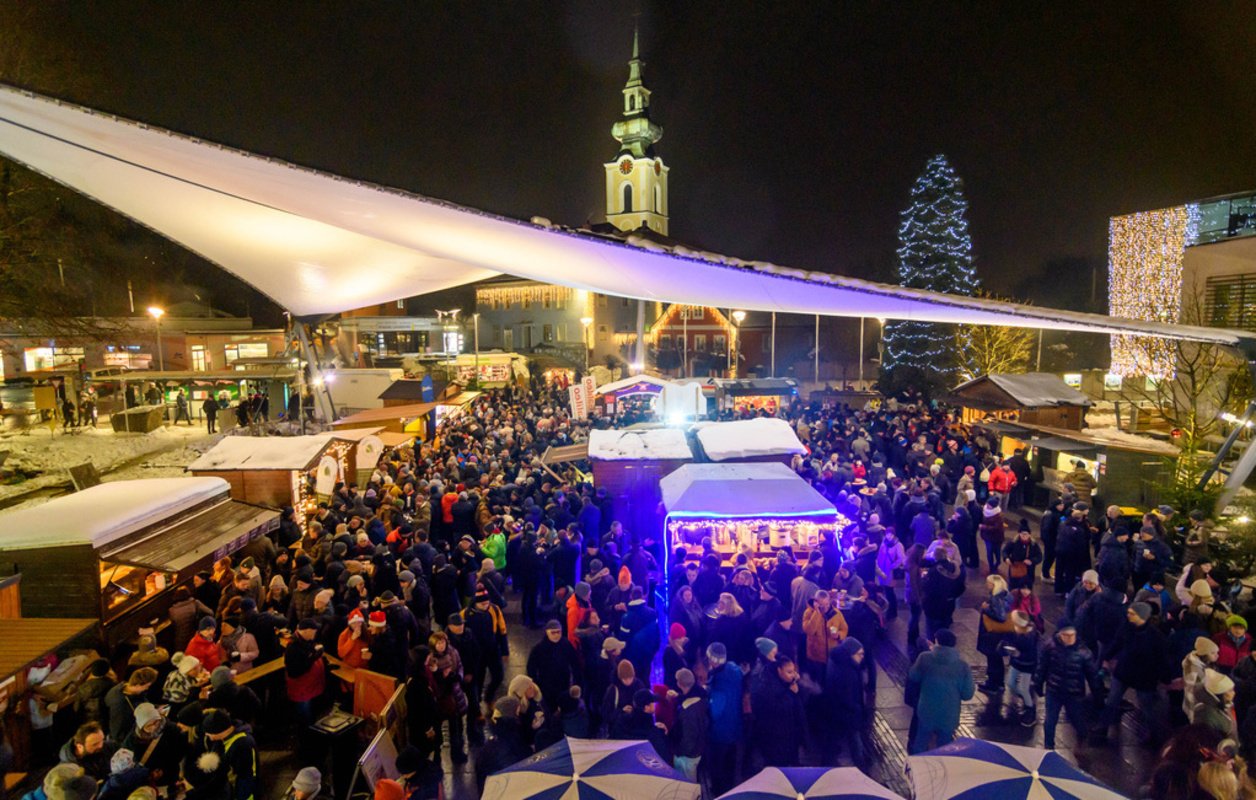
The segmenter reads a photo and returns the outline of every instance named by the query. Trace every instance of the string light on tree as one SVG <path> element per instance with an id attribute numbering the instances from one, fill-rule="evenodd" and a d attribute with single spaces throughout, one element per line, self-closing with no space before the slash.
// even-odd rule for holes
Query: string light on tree
<path id="1" fill-rule="evenodd" d="M 973 267 L 972 246 L 966 217 L 967 205 L 962 182 L 943 154 L 931 159 L 911 190 L 909 206 L 902 212 L 899 232 L 898 269 L 899 283 L 905 287 L 970 296 L 978 292 L 979 282 Z M 886 369 L 909 367 L 935 377 L 950 372 L 953 359 L 951 326 L 913 321 L 893 321 L 884 326 Z"/>
<path id="2" fill-rule="evenodd" d="M 1177 323 L 1181 315 L 1182 267 L 1193 215 L 1197 220 L 1198 212 L 1185 205 L 1117 217 L 1111 219 L 1109 245 L 1109 313 L 1115 317 L 1171 323 Z M 1165 338 L 1124 335 L 1112 335 L 1111 340 L 1111 373 L 1126 377 L 1143 376 L 1155 379 L 1173 378 L 1175 370 L 1175 347 L 1173 341 Z"/>

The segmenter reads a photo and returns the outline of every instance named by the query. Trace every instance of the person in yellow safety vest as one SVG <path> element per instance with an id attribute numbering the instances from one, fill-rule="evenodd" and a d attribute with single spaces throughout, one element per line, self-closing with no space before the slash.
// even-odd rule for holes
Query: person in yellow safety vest
<path id="1" fill-rule="evenodd" d="M 257 769 L 257 752 L 255 742 L 246 725 L 236 725 L 225 711 L 216 709 L 207 714 L 202 725 L 207 741 L 208 749 L 221 748 L 222 758 L 228 770 L 228 779 L 232 787 L 231 800 L 253 800 Z"/>

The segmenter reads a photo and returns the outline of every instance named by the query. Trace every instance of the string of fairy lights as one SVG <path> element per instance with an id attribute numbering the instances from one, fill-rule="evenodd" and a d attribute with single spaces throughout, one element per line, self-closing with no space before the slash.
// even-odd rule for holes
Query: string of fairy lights
<path id="1" fill-rule="evenodd" d="M 1180 321 L 1182 273 L 1185 248 L 1191 234 L 1192 209 L 1186 205 L 1138 213 L 1112 218 L 1110 224 L 1109 249 L 1109 311 L 1112 316 L 1140 320 L 1173 323 Z M 1174 376 L 1176 359 L 1174 343 L 1170 339 L 1119 334 L 1111 337 L 1111 373 L 1127 377 L 1144 376 L 1154 379 L 1168 379 Z M 1197 227 L 1198 209 L 1194 213 Z"/>
<path id="2" fill-rule="evenodd" d="M 973 266 L 972 245 L 966 217 L 967 205 L 961 180 L 943 154 L 932 158 L 913 186 L 908 207 L 902 212 L 899 231 L 898 276 L 900 284 L 905 287 L 970 296 L 977 292 L 980 285 Z M 950 336 L 945 334 L 946 327 L 937 324 L 902 320 L 887 323 L 884 330 L 887 366 L 906 366 L 935 371 L 946 365 L 953 354 Z"/>
<path id="3" fill-rule="evenodd" d="M 543 307 L 565 308 L 573 299 L 575 290 L 569 287 L 538 283 L 525 285 L 479 287 L 476 291 L 477 307 L 482 309 L 489 308 L 493 309 L 508 308 L 513 304 Z"/>

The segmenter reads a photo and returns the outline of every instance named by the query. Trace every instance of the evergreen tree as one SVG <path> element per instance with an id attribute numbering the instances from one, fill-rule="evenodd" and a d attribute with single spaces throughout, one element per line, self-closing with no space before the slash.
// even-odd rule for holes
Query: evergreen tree
<path id="1" fill-rule="evenodd" d="M 931 159 L 912 188 L 909 205 L 901 214 L 897 270 L 900 286 L 970 296 L 979 290 L 979 282 L 973 268 L 972 246 L 966 217 L 967 205 L 962 182 L 943 154 Z M 925 384 L 938 384 L 950 380 L 955 361 L 953 350 L 954 326 L 936 323 L 893 321 L 885 325 L 885 369 L 890 372 L 890 385 L 896 388 L 908 385 L 923 389 Z"/>

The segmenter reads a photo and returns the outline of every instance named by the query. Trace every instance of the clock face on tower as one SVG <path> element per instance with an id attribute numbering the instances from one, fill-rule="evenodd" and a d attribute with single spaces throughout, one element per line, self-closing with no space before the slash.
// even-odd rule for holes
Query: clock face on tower
<path id="1" fill-rule="evenodd" d="M 633 169 L 633 162 L 629 159 L 625 159 L 619 163 L 619 169 L 622 174 L 627 175 L 631 173 Z"/>

